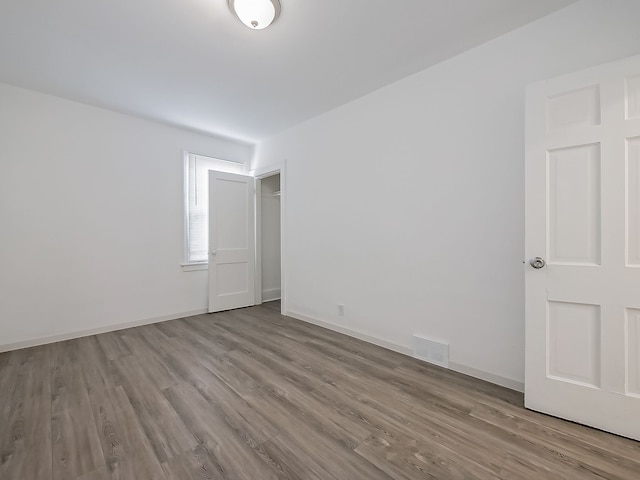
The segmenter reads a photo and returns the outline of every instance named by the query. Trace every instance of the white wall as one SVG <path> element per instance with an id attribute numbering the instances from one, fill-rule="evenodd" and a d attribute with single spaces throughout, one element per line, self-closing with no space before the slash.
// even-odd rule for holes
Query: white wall
<path id="1" fill-rule="evenodd" d="M 281 280 L 280 209 L 280 197 L 273 194 L 280 191 L 280 174 L 264 178 L 261 182 L 261 224 L 262 256 L 262 297 L 263 301 L 279 299 L 281 295 Z"/>
<path id="2" fill-rule="evenodd" d="M 0 84 L 0 351 L 21 342 L 32 342 L 45 337 L 109 328 L 114 325 L 169 317 L 205 309 L 207 302 L 207 271 L 183 272 L 181 268 L 183 241 L 183 149 L 225 159 L 248 162 L 253 154 L 251 146 L 178 129 L 34 92 Z"/>
<path id="3" fill-rule="evenodd" d="M 523 278 L 524 210 L 524 88 L 529 83 L 640 52 L 640 3 L 635 0 L 587 0 L 577 4 L 300 125 L 258 145 L 254 168 L 287 160 L 286 246 L 287 310 L 406 348 L 414 332 L 449 342 L 452 367 L 518 387 L 524 379 L 524 291 Z M 338 303 L 345 304 L 345 317 L 337 316 Z"/>

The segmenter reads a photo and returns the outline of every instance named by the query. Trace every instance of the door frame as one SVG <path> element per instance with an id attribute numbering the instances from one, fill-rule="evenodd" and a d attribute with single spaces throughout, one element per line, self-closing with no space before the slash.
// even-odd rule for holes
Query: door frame
<path id="1" fill-rule="evenodd" d="M 287 310 L 286 277 L 286 238 L 285 234 L 286 230 L 286 177 L 285 173 L 286 169 L 286 161 L 252 170 L 249 174 L 255 178 L 255 246 L 256 251 L 255 280 L 255 304 L 259 306 L 262 302 L 262 243 L 261 232 L 262 220 L 261 197 L 261 183 L 262 179 L 278 174 L 280 175 L 280 240 L 281 262 L 280 266 L 281 274 L 281 314 L 286 316 Z"/>

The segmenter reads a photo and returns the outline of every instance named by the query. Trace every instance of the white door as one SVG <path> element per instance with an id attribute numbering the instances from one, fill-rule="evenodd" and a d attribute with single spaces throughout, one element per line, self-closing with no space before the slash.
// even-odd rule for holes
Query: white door
<path id="1" fill-rule="evenodd" d="M 211 171 L 209 171 L 209 313 L 254 305 L 255 301 L 254 287 L 255 275 L 254 197 L 254 177 Z"/>
<path id="2" fill-rule="evenodd" d="M 526 142 L 526 358 L 525 407 L 640 440 L 640 56 L 628 59 L 533 85 L 527 89 Z M 541 257 L 546 263 L 531 261 L 535 257 Z"/>

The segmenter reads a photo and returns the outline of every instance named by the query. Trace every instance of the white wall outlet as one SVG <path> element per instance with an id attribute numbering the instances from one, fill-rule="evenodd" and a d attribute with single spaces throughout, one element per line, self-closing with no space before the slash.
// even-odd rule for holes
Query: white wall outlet
<path id="1" fill-rule="evenodd" d="M 340 316 L 344 316 L 344 305 L 342 304 L 338 304 L 338 315 Z"/>

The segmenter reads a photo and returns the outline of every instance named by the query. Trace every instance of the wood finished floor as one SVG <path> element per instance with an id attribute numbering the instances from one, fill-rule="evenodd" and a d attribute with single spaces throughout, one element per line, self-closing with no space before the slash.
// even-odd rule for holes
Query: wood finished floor
<path id="1" fill-rule="evenodd" d="M 0 480 L 63 480 L 316 479 L 367 480 L 384 479 L 640 479 L 640 443 L 524 410 L 522 394 L 433 366 L 279 314 L 278 302 L 214 315 L 199 316 L 0 354 Z"/>

